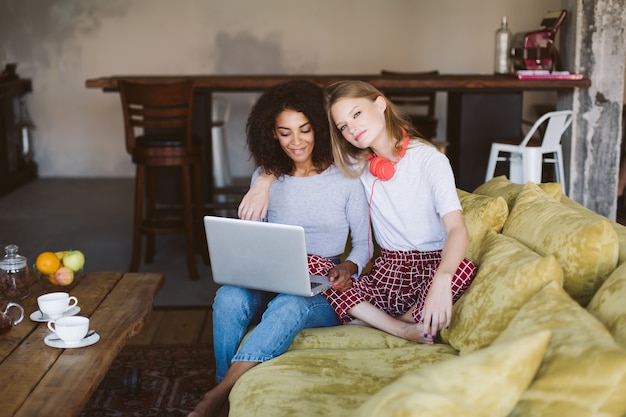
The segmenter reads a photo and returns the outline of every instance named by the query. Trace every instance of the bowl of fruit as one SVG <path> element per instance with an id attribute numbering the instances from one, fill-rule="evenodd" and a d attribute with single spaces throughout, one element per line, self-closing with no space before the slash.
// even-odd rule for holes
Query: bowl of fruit
<path id="1" fill-rule="evenodd" d="M 85 256 L 80 250 L 65 250 L 54 252 L 50 251 L 42 252 L 37 256 L 35 264 L 35 270 L 40 274 L 42 278 L 47 279 L 52 285 L 65 286 L 70 285 L 78 274 L 82 272 L 85 262 Z"/>

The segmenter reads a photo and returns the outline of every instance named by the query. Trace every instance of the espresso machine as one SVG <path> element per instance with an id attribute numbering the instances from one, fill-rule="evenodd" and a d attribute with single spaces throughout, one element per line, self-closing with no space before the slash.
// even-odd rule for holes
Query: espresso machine
<path id="1" fill-rule="evenodd" d="M 531 31 L 516 33 L 513 37 L 511 48 L 511 59 L 513 63 L 514 70 L 540 70 L 557 71 L 561 69 L 559 54 L 555 44 L 555 39 L 557 31 L 563 22 L 567 13 L 565 9 L 558 11 L 548 11 L 544 17 L 540 24 L 540 28 Z"/>

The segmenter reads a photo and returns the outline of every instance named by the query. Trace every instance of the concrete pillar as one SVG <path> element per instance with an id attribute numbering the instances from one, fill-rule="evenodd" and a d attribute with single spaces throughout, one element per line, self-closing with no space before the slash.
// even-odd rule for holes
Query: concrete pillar
<path id="1" fill-rule="evenodd" d="M 563 140 L 568 194 L 573 199 L 599 214 L 615 219 L 621 138 L 621 119 L 624 96 L 624 82 L 626 13 L 625 0 L 562 0 L 563 8 L 569 12 L 561 33 L 560 50 L 565 70 L 582 74 L 592 82 L 591 88 L 559 95 L 557 108 L 562 109 L 570 108 L 574 110 L 575 116 L 571 129 Z"/>

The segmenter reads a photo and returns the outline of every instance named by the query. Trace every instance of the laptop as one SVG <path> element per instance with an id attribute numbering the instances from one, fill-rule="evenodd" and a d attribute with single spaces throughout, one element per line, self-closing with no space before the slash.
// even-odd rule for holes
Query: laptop
<path id="1" fill-rule="evenodd" d="M 303 296 L 313 296 L 329 288 L 332 284 L 326 276 L 309 275 L 305 239 L 304 228 L 299 226 L 243 220 L 213 216 L 205 216 L 204 220 L 213 280 L 219 284 Z"/>

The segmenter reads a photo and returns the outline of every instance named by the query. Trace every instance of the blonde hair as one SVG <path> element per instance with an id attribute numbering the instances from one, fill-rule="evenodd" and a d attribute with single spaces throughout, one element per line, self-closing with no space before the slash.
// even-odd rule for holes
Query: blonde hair
<path id="1" fill-rule="evenodd" d="M 325 89 L 325 105 L 330 125 L 332 148 L 335 164 L 347 175 L 353 177 L 359 176 L 363 171 L 370 153 L 369 149 L 359 149 L 346 140 L 333 121 L 331 114 L 331 107 L 340 100 L 348 98 L 363 98 L 374 101 L 381 96 L 386 102 L 385 118 L 386 132 L 391 146 L 397 153 L 401 147 L 403 138 L 407 135 L 415 139 L 418 135 L 409 118 L 405 115 L 379 90 L 367 82 L 356 80 L 348 80 L 332 84 Z"/>

